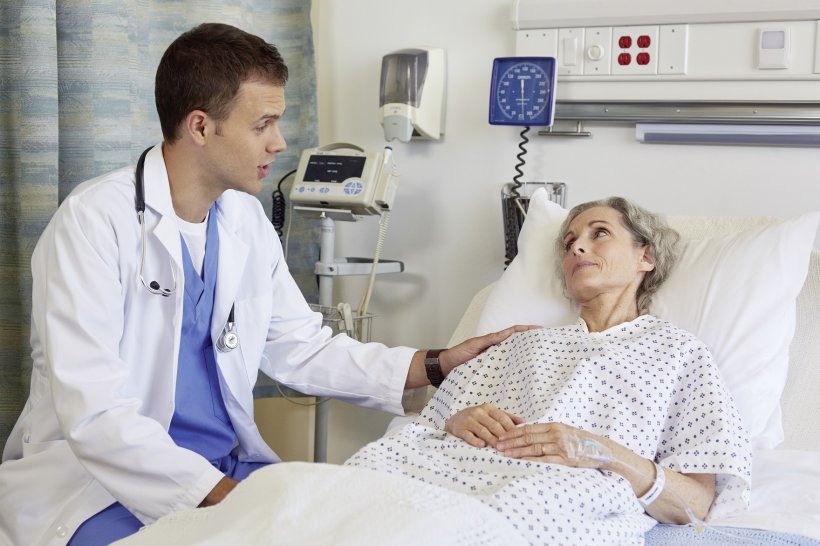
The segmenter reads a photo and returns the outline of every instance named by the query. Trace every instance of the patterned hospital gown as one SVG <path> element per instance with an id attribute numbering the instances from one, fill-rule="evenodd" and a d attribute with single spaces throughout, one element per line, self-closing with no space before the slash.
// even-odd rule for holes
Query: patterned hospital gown
<path id="1" fill-rule="evenodd" d="M 724 515 L 747 506 L 751 466 L 749 441 L 732 398 L 723 383 L 707 348 L 694 336 L 661 319 L 646 315 L 599 333 L 589 333 L 583 320 L 574 326 L 526 331 L 515 335 L 453 371 L 417 419 L 392 434 L 362 448 L 346 464 L 407 475 L 423 481 L 473 496 L 503 515 L 533 544 L 643 544 L 643 534 L 657 522 L 645 514 L 627 481 L 615 473 L 513 459 L 499 455 L 492 447 L 476 448 L 442 430 L 447 418 L 461 409 L 489 402 L 529 422 L 562 422 L 614 440 L 674 471 L 717 473 L 717 497 L 711 515 Z"/>

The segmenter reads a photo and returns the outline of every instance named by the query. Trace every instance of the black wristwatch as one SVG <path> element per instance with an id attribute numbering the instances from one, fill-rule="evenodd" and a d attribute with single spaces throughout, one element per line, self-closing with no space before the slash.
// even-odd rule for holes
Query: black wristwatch
<path id="1" fill-rule="evenodd" d="M 444 377 L 438 355 L 445 349 L 438 349 L 434 350 L 428 350 L 426 354 L 424 363 L 427 376 L 431 384 L 435 387 L 439 387 L 444 380 Z"/>

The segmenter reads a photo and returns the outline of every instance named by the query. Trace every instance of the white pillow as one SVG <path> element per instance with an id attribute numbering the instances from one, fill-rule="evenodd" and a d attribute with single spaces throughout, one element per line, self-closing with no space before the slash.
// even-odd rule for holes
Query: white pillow
<path id="1" fill-rule="evenodd" d="M 506 328 L 512 324 L 533 324 L 545 326 L 554 326 L 574 323 L 578 317 L 578 311 L 563 294 L 561 281 L 555 274 L 553 243 L 568 212 L 559 205 L 549 200 L 546 190 L 540 187 L 531 196 L 526 219 L 521 228 L 517 242 L 518 253 L 497 282 L 488 297 L 480 315 L 476 336 Z"/>
<path id="2" fill-rule="evenodd" d="M 789 346 L 794 333 L 796 300 L 807 274 L 809 258 L 820 218 L 820 211 L 789 220 L 777 221 L 765 226 L 699 240 L 686 240 L 679 262 L 653 300 L 652 314 L 670 321 L 702 339 L 712 352 L 728 387 L 734 396 L 755 448 L 773 448 L 783 440 L 780 401 L 788 370 Z M 540 189 L 532 195 L 527 216 L 518 239 L 518 254 L 496 284 L 480 316 L 476 334 L 497 330 L 516 323 L 556 326 L 574 322 L 578 314 L 563 295 L 560 282 L 554 275 L 554 242 L 567 211 L 548 200 L 546 191 Z"/>

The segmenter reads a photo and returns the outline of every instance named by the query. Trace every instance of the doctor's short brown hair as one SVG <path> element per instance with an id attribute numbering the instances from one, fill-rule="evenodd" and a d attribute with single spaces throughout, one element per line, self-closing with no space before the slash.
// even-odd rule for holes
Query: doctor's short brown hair
<path id="1" fill-rule="evenodd" d="M 248 81 L 259 81 L 283 87 L 288 79 L 288 69 L 278 49 L 261 38 L 229 25 L 217 23 L 203 23 L 179 36 L 163 54 L 157 70 L 155 82 L 155 101 L 164 138 L 168 142 L 173 142 L 179 138 L 177 131 L 179 126 L 192 110 L 202 110 L 218 122 L 228 117 L 241 84 Z"/>

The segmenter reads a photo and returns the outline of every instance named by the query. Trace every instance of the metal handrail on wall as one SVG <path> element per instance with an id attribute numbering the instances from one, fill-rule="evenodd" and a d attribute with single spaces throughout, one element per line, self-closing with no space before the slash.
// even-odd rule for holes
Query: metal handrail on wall
<path id="1" fill-rule="evenodd" d="M 720 102 L 658 102 L 618 101 L 600 102 L 560 101 L 556 105 L 555 118 L 559 120 L 576 121 L 617 122 L 710 123 L 812 125 L 820 125 L 820 102 L 759 103 L 734 101 Z"/>

